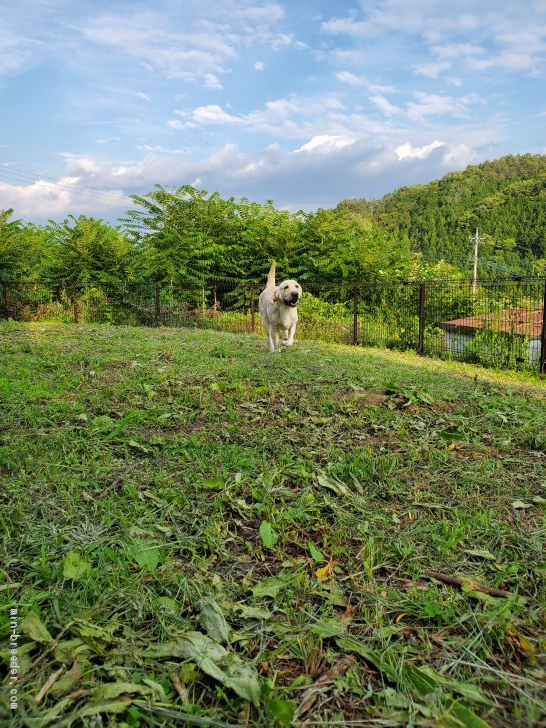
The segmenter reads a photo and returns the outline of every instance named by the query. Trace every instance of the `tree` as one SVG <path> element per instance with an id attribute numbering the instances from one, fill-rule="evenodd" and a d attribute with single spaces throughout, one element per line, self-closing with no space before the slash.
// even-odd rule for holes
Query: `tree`
<path id="1" fill-rule="evenodd" d="M 122 222 L 135 243 L 139 254 L 139 269 L 143 278 L 155 281 L 175 281 L 183 283 L 199 283 L 221 270 L 227 275 L 236 269 L 234 262 L 222 256 L 239 235 L 239 225 L 233 200 L 224 201 L 216 192 L 209 196 L 207 192 L 186 185 L 169 192 L 158 184 L 154 191 L 144 196 L 133 196 L 133 200 L 141 209 L 127 211 L 127 216 Z"/>
<path id="2" fill-rule="evenodd" d="M 286 211 L 276 209 L 271 200 L 261 205 L 244 198 L 237 204 L 237 212 L 241 222 L 241 233 L 235 253 L 238 269 L 242 278 L 264 284 L 272 259 L 277 261 L 279 272 L 289 277 L 297 275 L 299 271 L 297 257 L 298 239 L 301 233 L 302 219 L 301 214 L 293 215 Z"/>
<path id="3" fill-rule="evenodd" d="M 300 249 L 298 255 L 305 269 L 302 274 L 302 280 L 309 279 L 333 282 L 345 279 L 355 281 L 380 279 L 396 266 L 409 252 L 403 244 L 387 236 L 377 228 L 370 229 L 368 222 L 353 214 L 342 211 L 320 209 L 316 212 L 307 214 L 301 229 Z"/>
<path id="4" fill-rule="evenodd" d="M 6 282 L 17 280 L 25 268 L 24 264 L 25 254 L 23 231 L 21 220 L 10 220 L 13 214 L 13 209 L 9 209 L 0 211 L 0 282 Z"/>
<path id="5" fill-rule="evenodd" d="M 52 256 L 46 267 L 46 274 L 49 279 L 56 282 L 64 282 L 78 289 L 91 285 L 106 288 L 113 288 L 129 279 L 133 258 L 133 247 L 128 239 L 119 228 L 113 227 L 101 220 L 81 216 L 77 218 L 70 216 L 61 224 L 50 222 L 46 232 L 51 242 Z"/>

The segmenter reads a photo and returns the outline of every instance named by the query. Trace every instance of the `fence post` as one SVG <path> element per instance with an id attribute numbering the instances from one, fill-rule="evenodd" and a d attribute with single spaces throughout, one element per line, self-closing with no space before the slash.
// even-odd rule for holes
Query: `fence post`
<path id="1" fill-rule="evenodd" d="M 254 290 L 254 286 L 250 286 L 250 303 L 251 325 L 251 332 L 254 333 L 255 329 L 255 305 Z"/>
<path id="2" fill-rule="evenodd" d="M 2 283 L 3 295 L 3 314 L 6 321 L 9 317 L 8 298 L 8 287 L 6 283 Z"/>
<path id="3" fill-rule="evenodd" d="M 425 308 L 426 288 L 426 284 L 421 281 L 419 289 L 419 326 L 418 339 L 417 352 L 420 356 L 424 354 L 424 340 L 425 318 Z"/>
<path id="4" fill-rule="evenodd" d="M 353 342 L 352 340 L 353 345 L 358 345 L 358 289 L 359 288 L 355 287 L 353 293 Z"/>
<path id="5" fill-rule="evenodd" d="M 540 368 L 539 370 L 541 374 L 546 374 L 546 281 L 544 281 L 544 291 L 542 299 L 542 335 L 540 338 Z"/>
<path id="6" fill-rule="evenodd" d="M 159 326 L 160 318 L 160 288 L 159 284 L 155 284 L 155 296 L 154 319 L 154 324 L 156 327 Z"/>

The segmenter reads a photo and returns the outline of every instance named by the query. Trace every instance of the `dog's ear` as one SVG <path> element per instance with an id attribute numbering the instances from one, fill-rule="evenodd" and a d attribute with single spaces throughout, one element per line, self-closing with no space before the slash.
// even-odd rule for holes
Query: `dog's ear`
<path id="1" fill-rule="evenodd" d="M 272 295 L 271 299 L 270 300 L 270 304 L 273 305 L 278 301 L 280 290 L 279 288 L 276 288 Z"/>

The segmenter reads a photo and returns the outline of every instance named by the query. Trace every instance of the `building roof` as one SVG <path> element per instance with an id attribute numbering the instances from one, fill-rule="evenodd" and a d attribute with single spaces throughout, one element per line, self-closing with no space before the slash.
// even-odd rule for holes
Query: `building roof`
<path id="1" fill-rule="evenodd" d="M 466 317 L 440 323 L 439 327 L 445 331 L 462 334 L 473 334 L 485 328 L 497 332 L 524 336 L 532 339 L 541 337 L 543 318 L 542 309 L 510 308 L 502 311 Z"/>

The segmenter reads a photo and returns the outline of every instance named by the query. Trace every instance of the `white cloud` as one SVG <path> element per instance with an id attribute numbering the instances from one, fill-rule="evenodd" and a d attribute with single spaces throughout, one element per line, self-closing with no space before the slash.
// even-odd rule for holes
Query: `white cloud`
<path id="1" fill-rule="evenodd" d="M 370 101 L 378 107 L 385 115 L 390 116 L 394 115 L 400 112 L 400 109 L 392 104 L 382 95 L 374 95 L 370 97 Z"/>
<path id="2" fill-rule="evenodd" d="M 188 147 L 177 148 L 175 147 L 168 147 L 160 145 L 146 145 L 136 145 L 136 149 L 150 153 L 167 154 L 189 154 L 190 150 Z"/>
<path id="3" fill-rule="evenodd" d="M 195 128 L 199 126 L 218 125 L 227 124 L 240 123 L 241 119 L 228 113 L 222 109 L 223 108 L 215 103 L 210 105 L 200 106 L 190 111 L 177 110 L 175 113 L 183 117 L 186 121 L 181 121 L 176 119 L 172 119 L 167 122 L 167 125 L 172 128 L 182 130 L 188 128 Z"/>
<path id="4" fill-rule="evenodd" d="M 14 33 L 13 34 L 0 26 L 0 75 L 15 71 L 28 63 L 32 57 L 32 43 L 27 39 Z"/>
<path id="5" fill-rule="evenodd" d="M 148 95 L 142 92 L 136 92 L 135 95 L 138 98 L 142 99 L 146 101 L 151 101 L 151 97 Z"/>
<path id="6" fill-rule="evenodd" d="M 173 32 L 162 17 L 149 13 L 144 13 L 127 17 L 101 16 L 92 20 L 85 26 L 81 28 L 82 35 L 88 40 L 100 45 L 108 46 L 136 61 L 171 77 L 192 78 L 222 71 L 225 63 L 236 56 L 235 48 L 226 39 L 219 29 L 211 27 L 206 32 L 182 33 Z"/>
<path id="7" fill-rule="evenodd" d="M 252 5 L 245 7 L 230 6 L 229 12 L 236 21 L 250 21 L 254 24 L 268 25 L 276 23 L 284 17 L 285 13 L 283 7 L 277 3 L 268 3 L 262 6 Z"/>
<path id="8" fill-rule="evenodd" d="M 512 28 L 525 23 L 525 15 L 515 6 L 499 7 L 498 0 L 483 0 L 478 11 L 474 0 L 461 0 L 455 5 L 449 0 L 414 0 L 410 3 L 405 0 L 377 0 L 373 4 L 360 0 L 361 12 L 352 9 L 346 17 L 334 17 L 322 23 L 321 28 L 323 32 L 335 35 L 347 35 L 356 39 L 373 38 L 392 31 L 407 35 L 420 35 L 427 43 L 434 43 L 447 36 L 464 33 L 485 35 L 497 32 L 503 23 L 507 21 Z"/>
<path id="9" fill-rule="evenodd" d="M 332 18 L 329 20 L 322 23 L 321 27 L 323 31 L 332 34 L 346 34 L 357 37 L 365 35 L 370 31 L 371 27 L 369 23 L 362 21 L 356 21 L 354 15 L 343 18 Z"/>
<path id="10" fill-rule="evenodd" d="M 275 51 L 279 51 L 281 48 L 295 44 L 294 43 L 294 38 L 293 34 L 279 34 L 271 39 L 270 44 L 271 48 Z"/>
<path id="11" fill-rule="evenodd" d="M 497 54 L 493 53 L 489 58 L 477 59 L 474 65 L 477 70 L 486 70 L 492 68 L 503 68 L 509 71 L 533 71 L 538 69 L 546 54 L 546 24 L 528 24 L 524 20 L 508 30 L 500 29 L 495 38 L 497 46 L 507 46 Z"/>
<path id="12" fill-rule="evenodd" d="M 432 62 L 414 65 L 413 69 L 416 74 L 425 76 L 436 79 L 442 73 L 450 68 L 451 68 L 451 63 L 447 61 L 442 61 L 438 62 Z"/>
<path id="13" fill-rule="evenodd" d="M 347 126 L 348 116 L 342 102 L 333 94 L 321 95 L 314 97 L 301 97 L 291 93 L 288 97 L 269 100 L 261 107 L 238 117 L 241 124 L 255 134 L 264 134 L 286 139 L 308 139 L 319 134 L 343 134 L 347 132 Z"/>
<path id="14" fill-rule="evenodd" d="M 354 86 L 360 86 L 364 84 L 363 80 L 356 75 L 348 71 L 341 71 L 336 74 L 336 78 L 340 81 L 347 84 Z"/>
<path id="15" fill-rule="evenodd" d="M 213 74 L 205 74 L 204 79 L 204 83 L 205 87 L 212 89 L 223 89 L 222 85 L 218 78 Z"/>
<path id="16" fill-rule="evenodd" d="M 430 155 L 435 149 L 445 146 L 445 142 L 435 141 L 427 145 L 420 147 L 414 147 L 408 142 L 397 147 L 395 151 L 399 161 L 406 159 L 424 159 Z"/>
<path id="17" fill-rule="evenodd" d="M 377 84 L 373 83 L 369 83 L 368 88 L 370 92 L 376 94 L 395 93 L 396 89 L 394 86 L 390 85 Z"/>
<path id="18" fill-rule="evenodd" d="M 378 0 L 372 4 L 361 2 L 361 13 L 354 10 L 344 17 L 334 17 L 322 23 L 321 30 L 330 35 L 345 35 L 354 40 L 355 44 L 372 43 L 394 33 L 399 37 L 412 36 L 421 42 L 421 56 L 429 50 L 438 60 L 424 58 L 411 66 L 417 74 L 436 78 L 449 67 L 437 64 L 452 61 L 459 67 L 464 66 L 470 71 L 477 70 L 504 69 L 511 72 L 538 72 L 546 57 L 546 25 L 544 21 L 545 5 L 541 0 L 529 4 L 534 7 L 524 8 L 516 4 L 499 6 L 498 0 L 483 0 L 478 11 L 473 0 L 462 0 L 456 5 L 444 0 L 433 3 L 428 0 Z M 355 52 L 350 49 L 337 49 L 336 54 Z M 469 39 L 476 37 L 478 42 L 460 41 L 466 35 Z"/>
<path id="19" fill-rule="evenodd" d="M 189 122 L 185 123 L 177 119 L 172 119 L 167 121 L 167 125 L 172 128 L 175 129 L 181 130 L 187 127 L 191 126 L 195 126 L 194 124 L 190 124 Z"/>
<path id="20" fill-rule="evenodd" d="M 299 149 L 309 150 L 309 140 L 328 140 L 331 148 L 331 140 L 375 139 L 385 142 L 396 137 L 400 145 L 415 121 L 421 122 L 437 117 L 436 123 L 452 124 L 454 119 L 470 118 L 474 109 L 483 103 L 479 96 L 471 94 L 456 96 L 428 94 L 417 92 L 411 100 L 403 105 L 395 105 L 386 97 L 380 94 L 371 95 L 368 100 L 382 114 L 366 114 L 363 107 L 347 106 L 335 95 L 302 97 L 292 94 L 287 97 L 268 100 L 262 107 L 243 114 L 234 114 L 217 104 L 205 105 L 190 109 L 182 109 L 175 112 L 182 119 L 172 119 L 167 122 L 172 130 L 205 129 L 210 126 L 218 127 L 235 142 L 246 133 L 252 133 L 257 139 L 260 135 L 274 139 L 301 140 Z"/>
<path id="21" fill-rule="evenodd" d="M 362 14 L 364 19 L 358 19 L 355 10 L 343 18 L 336 17 L 324 22 L 321 27 L 324 32 L 336 35 L 345 34 L 359 39 L 375 37 L 386 31 L 395 31 L 407 33 L 432 32 L 431 26 L 442 25 L 442 13 L 441 9 L 436 19 L 428 0 L 408 2 L 404 0 L 379 0 L 379 2 L 369 5 L 369 9 L 362 3 L 363 8 L 367 8 Z"/>
<path id="22" fill-rule="evenodd" d="M 264 63 L 260 61 L 256 61 L 253 65 L 253 68 L 258 71 L 263 71 L 265 67 L 265 65 Z"/>
<path id="23" fill-rule="evenodd" d="M 484 47 L 479 45 L 468 43 L 447 43 L 440 45 L 433 45 L 431 51 L 441 59 L 457 60 L 458 62 L 474 57 L 483 55 L 487 51 Z"/>
<path id="24" fill-rule="evenodd" d="M 63 153 L 59 156 L 65 160 L 65 166 L 66 174 L 74 178 L 87 177 L 101 172 L 103 168 L 100 163 L 89 155 L 76 155 L 67 153 Z"/>
<path id="25" fill-rule="evenodd" d="M 188 150 L 188 154 L 177 155 L 175 150 L 153 150 L 139 161 L 121 160 L 105 162 L 89 156 L 65 157 L 65 169 L 56 183 L 30 185 L 26 187 L 0 183 L 0 208 L 13 207 L 18 217 L 39 221 L 74 214 L 108 215 L 112 220 L 122 216 L 133 206 L 127 195 L 149 193 L 157 182 L 168 188 L 177 187 L 185 181 L 208 191 L 218 191 L 222 196 L 245 197 L 258 201 L 273 200 L 276 206 L 294 210 L 333 206 L 346 197 L 379 197 L 402 185 L 428 181 L 441 176 L 449 168 L 465 166 L 466 161 L 479 162 L 488 156 L 473 143 L 481 144 L 488 138 L 470 134 L 467 146 L 447 141 L 422 142 L 418 139 L 396 145 L 363 136 L 324 134 L 312 137 L 296 151 L 284 150 L 276 143 L 252 153 L 243 151 L 236 144 L 227 144 L 209 154 Z M 89 187 L 96 190 L 98 195 L 84 190 Z"/>
<path id="26" fill-rule="evenodd" d="M 442 165 L 446 170 L 457 169 L 463 169 L 470 165 L 479 163 L 482 159 L 482 155 L 479 154 L 476 149 L 464 143 L 455 144 L 444 152 L 441 161 Z"/>
<path id="27" fill-rule="evenodd" d="M 478 97 L 474 95 L 456 98 L 438 94 L 430 94 L 422 92 L 415 92 L 414 95 L 417 101 L 408 103 L 406 111 L 409 118 L 415 121 L 419 121 L 428 116 L 448 116 L 463 117 L 469 115 L 469 105 L 478 103 Z"/>
<path id="28" fill-rule="evenodd" d="M 132 205 L 131 199 L 118 189 L 107 189 L 95 192 L 88 190 L 82 186 L 80 177 L 62 176 L 57 181 L 40 179 L 29 185 L 11 184 L 0 181 L 0 207 L 5 209 L 14 208 L 17 212 L 17 216 L 23 219 L 40 220 L 44 221 L 57 218 L 62 218 L 71 213 L 77 213 L 78 208 L 82 207 L 87 215 L 104 215 L 112 211 L 115 215 Z"/>
<path id="29" fill-rule="evenodd" d="M 295 150 L 296 153 L 303 152 L 318 152 L 322 154 L 326 154 L 340 150 L 352 145 L 356 141 L 353 137 L 341 135 L 319 135 L 313 137 L 310 141 L 301 146 L 300 148 Z"/>
<path id="30" fill-rule="evenodd" d="M 195 123 L 200 124 L 218 124 L 233 123 L 239 121 L 236 117 L 229 114 L 222 109 L 219 105 L 213 104 L 214 105 L 200 106 L 193 110 L 192 118 Z"/>
<path id="31" fill-rule="evenodd" d="M 93 44 L 106 47 L 120 56 L 126 67 L 128 61 L 143 66 L 145 70 L 171 79 L 202 80 L 206 88 L 219 89 L 223 87 L 218 75 L 233 70 L 229 67 L 250 47 L 263 46 L 278 51 L 289 46 L 305 48 L 305 44 L 295 38 L 294 33 L 278 31 L 277 25 L 285 16 L 283 7 L 277 3 L 256 4 L 246 3 L 218 2 L 213 5 L 193 3 L 193 14 L 159 2 L 151 5 L 148 11 L 138 9 L 123 15 L 114 12 L 95 16 L 86 21 L 73 24 L 74 30 L 89 42 L 89 52 L 93 53 Z M 263 70 L 263 65 L 256 64 L 256 70 Z"/>

